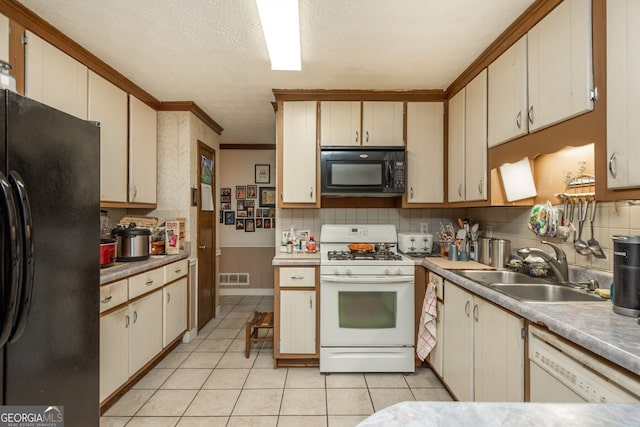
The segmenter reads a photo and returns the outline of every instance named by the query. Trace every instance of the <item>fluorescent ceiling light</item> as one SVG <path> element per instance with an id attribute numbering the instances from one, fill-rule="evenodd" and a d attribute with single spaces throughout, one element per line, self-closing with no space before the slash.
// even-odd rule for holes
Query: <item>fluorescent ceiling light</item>
<path id="1" fill-rule="evenodd" d="M 300 38 L 298 4 L 298 0 L 256 0 L 257 5 L 266 42 L 270 58 L 272 70 L 301 70 Z"/>

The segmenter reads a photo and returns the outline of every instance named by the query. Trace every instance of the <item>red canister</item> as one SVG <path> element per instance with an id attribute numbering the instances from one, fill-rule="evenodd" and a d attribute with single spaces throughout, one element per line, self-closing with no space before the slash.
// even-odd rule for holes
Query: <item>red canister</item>
<path id="1" fill-rule="evenodd" d="M 116 258 L 116 240 L 114 239 L 101 238 L 100 249 L 100 267 L 106 267 L 111 265 L 115 262 Z"/>

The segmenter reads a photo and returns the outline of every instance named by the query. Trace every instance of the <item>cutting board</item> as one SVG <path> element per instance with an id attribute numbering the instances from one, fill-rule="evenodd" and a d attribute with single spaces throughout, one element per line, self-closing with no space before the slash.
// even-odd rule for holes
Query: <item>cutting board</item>
<path id="1" fill-rule="evenodd" d="M 445 269 L 456 270 L 474 270 L 478 269 L 487 270 L 494 270 L 495 267 L 490 266 L 474 261 L 451 261 L 446 258 L 442 257 L 442 258 L 429 257 L 425 259 L 440 267 Z"/>

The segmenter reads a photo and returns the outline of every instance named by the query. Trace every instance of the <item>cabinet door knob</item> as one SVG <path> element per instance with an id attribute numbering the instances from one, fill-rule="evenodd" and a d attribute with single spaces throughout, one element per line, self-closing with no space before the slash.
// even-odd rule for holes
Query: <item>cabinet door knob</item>
<path id="1" fill-rule="evenodd" d="M 477 304 L 475 304 L 473 310 L 473 316 L 475 321 L 477 322 L 478 320 L 478 315 L 479 309 Z"/>
<path id="2" fill-rule="evenodd" d="M 199 245 L 198 248 L 201 249 L 206 249 L 206 245 Z"/>
<path id="3" fill-rule="evenodd" d="M 519 111 L 516 118 L 516 122 L 518 129 L 521 129 L 521 121 L 522 111 Z"/>
<path id="4" fill-rule="evenodd" d="M 467 301 L 465 305 L 465 313 L 468 318 L 470 315 L 470 301 Z"/>
<path id="5" fill-rule="evenodd" d="M 310 199 L 313 199 L 313 187 L 310 187 Z"/>
<path id="6" fill-rule="evenodd" d="M 358 143 L 359 141 L 359 133 L 356 129 L 355 134 L 355 142 Z"/>
<path id="7" fill-rule="evenodd" d="M 609 159 L 608 166 L 609 172 L 610 174 L 614 179 L 617 178 L 617 173 L 614 169 L 616 158 L 616 153 L 612 153 Z"/>
<path id="8" fill-rule="evenodd" d="M 128 328 L 130 324 L 130 317 L 127 313 L 127 315 L 125 315 L 125 320 L 126 320 L 125 324 L 125 328 Z"/>
<path id="9" fill-rule="evenodd" d="M 101 300 L 101 303 L 107 303 L 111 301 L 112 297 L 111 295 L 107 297 L 106 298 Z"/>
<path id="10" fill-rule="evenodd" d="M 169 292 L 167 294 L 167 304 L 170 302 L 171 296 Z"/>
<path id="11" fill-rule="evenodd" d="M 528 119 L 530 124 L 533 124 L 534 122 L 534 107 L 532 106 L 531 105 L 528 111 Z"/>
<path id="12" fill-rule="evenodd" d="M 369 133 L 370 132 L 366 131 L 366 136 L 365 143 L 368 143 L 369 141 Z"/>
<path id="13" fill-rule="evenodd" d="M 413 199 L 414 197 L 414 192 L 413 187 L 410 187 L 410 198 Z"/>
<path id="14" fill-rule="evenodd" d="M 480 195 L 483 195 L 484 193 L 483 191 L 484 181 L 482 178 L 479 182 L 478 187 L 478 191 Z"/>
<path id="15" fill-rule="evenodd" d="M 462 197 L 462 184 L 459 184 L 458 189 L 457 193 L 458 192 L 459 197 Z"/>

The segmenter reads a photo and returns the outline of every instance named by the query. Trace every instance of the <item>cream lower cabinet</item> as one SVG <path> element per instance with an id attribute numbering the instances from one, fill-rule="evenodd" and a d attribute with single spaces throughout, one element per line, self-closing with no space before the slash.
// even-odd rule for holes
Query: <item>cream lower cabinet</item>
<path id="1" fill-rule="evenodd" d="M 185 277 L 163 288 L 163 347 L 167 346 L 176 338 L 187 329 L 187 278 Z"/>
<path id="2" fill-rule="evenodd" d="M 274 356 L 277 365 L 279 359 L 306 359 L 319 357 L 319 332 L 318 325 L 319 313 L 317 305 L 318 297 L 317 277 L 318 271 L 316 267 L 277 267 L 275 273 L 275 279 L 274 328 Z"/>
<path id="3" fill-rule="evenodd" d="M 446 308 L 444 314 L 443 380 L 459 401 L 491 401 L 520 402 L 524 400 L 524 321 L 451 283 L 445 281 L 444 290 L 446 297 Z"/>
<path id="4" fill-rule="evenodd" d="M 279 316 L 280 318 L 280 339 L 278 345 L 280 353 L 308 354 L 312 355 L 316 353 L 316 296 L 315 290 L 308 291 L 296 290 L 288 290 L 279 292 L 280 306 Z"/>
<path id="5" fill-rule="evenodd" d="M 130 324 L 129 307 L 127 306 L 100 318 L 100 400 L 101 402 L 128 380 L 129 376 L 129 328 Z"/>
<path id="6" fill-rule="evenodd" d="M 162 337 L 163 306 L 162 301 L 163 292 L 159 290 L 152 293 L 144 297 L 129 305 L 131 321 L 130 324 L 130 363 L 129 370 L 131 376 L 141 368 L 162 350 L 163 346 Z"/>
<path id="7" fill-rule="evenodd" d="M 433 370 L 439 377 L 443 377 L 444 355 L 444 314 L 445 310 L 443 288 L 443 278 L 433 272 L 429 272 L 428 275 L 429 282 L 433 284 L 436 288 L 437 302 L 436 335 L 437 342 L 435 346 L 430 353 L 429 358 L 430 364 Z"/>

